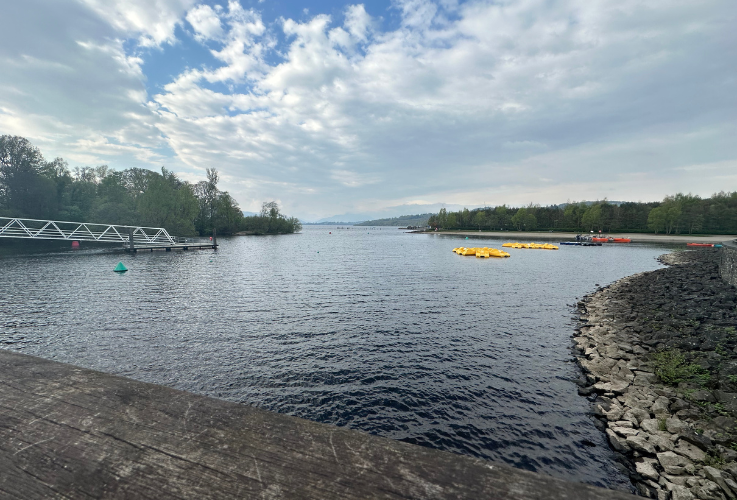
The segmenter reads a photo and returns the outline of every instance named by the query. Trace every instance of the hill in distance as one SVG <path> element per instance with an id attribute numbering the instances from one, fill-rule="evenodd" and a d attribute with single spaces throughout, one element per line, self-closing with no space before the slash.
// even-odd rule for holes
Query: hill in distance
<path id="1" fill-rule="evenodd" d="M 412 215 L 405 215 L 397 217 L 372 220 L 354 224 L 357 226 L 396 226 L 400 227 L 409 226 L 425 226 L 427 223 L 430 216 L 435 215 L 432 213 L 424 213 L 426 214 Z"/>

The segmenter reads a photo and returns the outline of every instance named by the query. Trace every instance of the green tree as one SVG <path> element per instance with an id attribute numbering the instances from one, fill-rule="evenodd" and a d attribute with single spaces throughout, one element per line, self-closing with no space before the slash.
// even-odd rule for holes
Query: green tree
<path id="1" fill-rule="evenodd" d="M 487 217 L 486 212 L 482 211 L 477 211 L 479 212 L 476 212 L 473 218 L 473 223 L 477 226 L 480 231 L 482 227 L 486 227 L 487 223 Z"/>
<path id="2" fill-rule="evenodd" d="M 658 207 L 650 210 L 648 217 L 647 222 L 648 229 L 652 230 L 656 234 L 665 230 L 666 227 L 667 213 L 666 209 L 663 207 Z"/>
<path id="3" fill-rule="evenodd" d="M 585 210 L 581 219 L 581 224 L 583 228 L 589 231 L 592 230 L 602 230 L 602 208 L 601 204 L 595 204 L 597 205 L 592 205 Z"/>

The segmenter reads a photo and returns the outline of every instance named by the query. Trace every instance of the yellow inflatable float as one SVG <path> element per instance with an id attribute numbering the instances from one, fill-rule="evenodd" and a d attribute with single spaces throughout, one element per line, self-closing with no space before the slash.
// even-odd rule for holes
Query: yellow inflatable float
<path id="1" fill-rule="evenodd" d="M 487 258 L 494 257 L 499 258 L 510 257 L 509 253 L 493 248 L 486 247 L 480 248 L 475 247 L 473 248 L 460 247 L 458 248 L 454 248 L 453 250 L 456 254 L 464 256 L 475 256 L 478 258 Z"/>
<path id="2" fill-rule="evenodd" d="M 544 244 L 532 243 L 520 243 L 516 242 L 514 243 L 505 243 L 502 245 L 503 247 L 532 249 L 537 249 L 558 250 L 559 247 L 548 243 Z"/>

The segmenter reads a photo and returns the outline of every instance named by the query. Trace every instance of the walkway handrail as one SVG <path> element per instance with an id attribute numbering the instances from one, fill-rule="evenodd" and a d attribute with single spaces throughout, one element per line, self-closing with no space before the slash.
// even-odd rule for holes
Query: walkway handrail
<path id="1" fill-rule="evenodd" d="M 7 238 L 90 241 L 128 244 L 132 233 L 134 245 L 145 245 L 166 243 L 175 244 L 175 239 L 164 228 L 110 224 L 76 222 L 0 217 L 0 237 Z"/>

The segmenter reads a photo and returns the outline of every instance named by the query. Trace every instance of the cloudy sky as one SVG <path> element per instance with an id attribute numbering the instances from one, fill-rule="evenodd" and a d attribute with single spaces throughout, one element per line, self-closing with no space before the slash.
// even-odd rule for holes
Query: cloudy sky
<path id="1" fill-rule="evenodd" d="M 4 2 L 0 23 L 0 133 L 28 137 L 48 157 L 62 156 L 73 166 L 108 164 L 115 168 L 166 166 L 190 181 L 202 179 L 207 166 L 219 169 L 223 185 L 246 210 L 256 211 L 263 200 L 278 200 L 287 213 L 309 220 L 335 214 L 369 212 L 400 205 L 444 203 L 458 205 L 553 203 L 583 199 L 656 200 L 677 190 L 707 196 L 718 190 L 737 190 L 737 4 L 734 0 L 469 0 L 383 0 L 360 4 L 329 0 L 26 0 Z"/>

